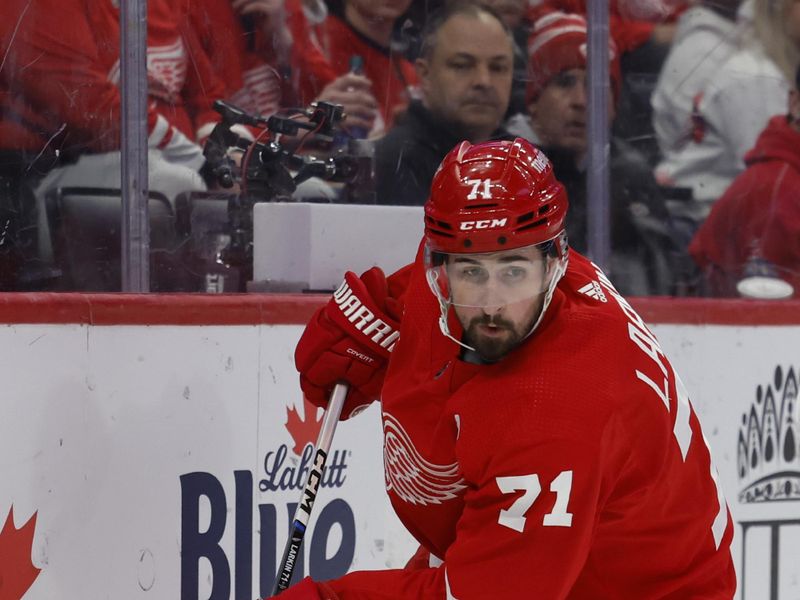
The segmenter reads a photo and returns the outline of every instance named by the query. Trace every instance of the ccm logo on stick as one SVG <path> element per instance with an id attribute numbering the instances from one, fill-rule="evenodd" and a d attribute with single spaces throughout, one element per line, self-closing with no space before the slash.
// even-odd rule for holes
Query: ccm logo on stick
<path id="1" fill-rule="evenodd" d="M 464 221 L 460 223 L 460 230 L 465 231 L 483 229 L 491 229 L 505 226 L 507 222 L 507 218 L 500 219 L 483 220 L 473 221 Z"/>

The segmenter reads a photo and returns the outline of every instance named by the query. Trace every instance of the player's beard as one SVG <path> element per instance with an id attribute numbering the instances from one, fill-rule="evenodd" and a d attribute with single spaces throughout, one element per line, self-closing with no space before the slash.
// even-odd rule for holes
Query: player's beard
<path id="1" fill-rule="evenodd" d="M 464 331 L 464 342 L 471 347 L 487 362 L 496 362 L 513 350 L 523 341 L 532 323 L 527 323 L 523 331 L 518 331 L 513 322 L 509 321 L 498 316 L 483 315 L 472 319 Z M 493 325 L 502 331 L 503 335 L 490 337 L 480 333 L 478 328 L 482 325 Z"/>

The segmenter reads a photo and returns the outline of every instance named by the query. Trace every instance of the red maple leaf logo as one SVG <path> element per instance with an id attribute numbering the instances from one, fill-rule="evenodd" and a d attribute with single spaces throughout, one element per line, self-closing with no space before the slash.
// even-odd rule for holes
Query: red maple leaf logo
<path id="1" fill-rule="evenodd" d="M 314 444 L 319 433 L 322 419 L 317 417 L 317 407 L 308 401 L 304 395 L 304 412 L 305 418 L 301 418 L 297 411 L 292 407 L 287 409 L 287 418 L 286 427 L 293 439 L 294 443 L 293 451 L 296 455 L 300 456 L 308 443 Z"/>
<path id="2" fill-rule="evenodd" d="M 31 586 L 38 576 L 40 569 L 34 567 L 31 560 L 32 546 L 36 520 L 36 512 L 19 530 L 15 528 L 13 516 L 13 505 L 9 511 L 5 524 L 0 534 L 0 600 L 19 600 Z"/>

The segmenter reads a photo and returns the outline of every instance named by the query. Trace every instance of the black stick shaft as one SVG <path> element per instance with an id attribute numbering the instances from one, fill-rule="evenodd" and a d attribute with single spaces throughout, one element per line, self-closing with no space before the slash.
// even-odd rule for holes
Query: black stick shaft
<path id="1" fill-rule="evenodd" d="M 300 501 L 296 509 L 288 539 L 272 593 L 273 597 L 288 588 L 298 557 L 311 513 L 320 485 L 325 464 L 348 390 L 348 386 L 344 384 L 337 384 L 333 389 L 316 444 L 316 450 L 313 463 L 306 480 Z"/>

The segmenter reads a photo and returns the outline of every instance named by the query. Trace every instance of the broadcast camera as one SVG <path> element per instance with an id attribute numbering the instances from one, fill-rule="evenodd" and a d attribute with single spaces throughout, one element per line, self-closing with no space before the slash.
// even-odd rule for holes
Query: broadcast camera
<path id="1" fill-rule="evenodd" d="M 216 101 L 214 107 L 222 118 L 210 135 L 204 149 L 206 160 L 204 173 L 212 188 L 221 188 L 230 192 L 210 192 L 203 199 L 195 195 L 179 199 L 176 207 L 179 230 L 198 239 L 198 220 L 192 216 L 203 200 L 219 205 L 222 200 L 227 203 L 225 218 L 221 228 L 206 232 L 205 241 L 197 243 L 194 252 L 207 267 L 204 277 L 203 290 L 209 292 L 244 291 L 246 282 L 252 280 L 253 240 L 253 205 L 258 202 L 292 202 L 298 185 L 314 177 L 340 186 L 338 203 L 374 204 L 373 163 L 372 145 L 364 140 L 344 138 L 341 125 L 346 116 L 341 105 L 317 101 L 304 110 L 292 110 L 266 118 L 252 115 L 224 101 Z M 236 130 L 238 124 L 259 132 L 253 140 L 242 137 Z M 300 153 L 312 135 L 315 152 Z"/>

